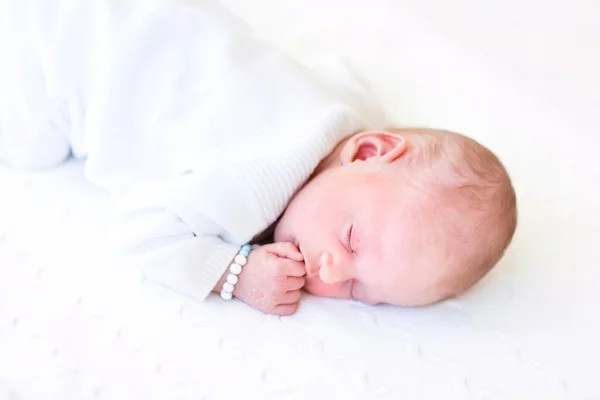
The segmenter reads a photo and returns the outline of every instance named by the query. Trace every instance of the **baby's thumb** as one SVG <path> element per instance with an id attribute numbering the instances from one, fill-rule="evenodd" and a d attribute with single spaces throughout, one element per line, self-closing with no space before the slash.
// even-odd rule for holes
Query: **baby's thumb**
<path id="1" fill-rule="evenodd" d="M 279 257 L 288 259 L 294 261 L 300 262 L 304 261 L 303 255 L 293 243 L 287 242 L 277 242 L 279 243 L 274 243 L 269 247 L 269 252 Z"/>

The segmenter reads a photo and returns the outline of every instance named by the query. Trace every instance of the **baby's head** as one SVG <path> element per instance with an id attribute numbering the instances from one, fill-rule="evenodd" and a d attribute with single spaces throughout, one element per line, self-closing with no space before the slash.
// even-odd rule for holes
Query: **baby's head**
<path id="1" fill-rule="evenodd" d="M 516 227 L 516 200 L 509 176 L 500 162 L 490 151 L 473 140 L 455 133 L 428 129 L 394 129 L 384 132 L 361 132 L 340 143 L 319 166 L 310 180 L 291 201 L 275 230 L 275 240 L 296 242 L 304 256 L 307 273 L 306 290 L 318 296 L 351 298 L 371 304 L 385 303 L 406 306 L 426 305 L 460 294 L 481 279 L 498 261 L 511 240 Z"/>

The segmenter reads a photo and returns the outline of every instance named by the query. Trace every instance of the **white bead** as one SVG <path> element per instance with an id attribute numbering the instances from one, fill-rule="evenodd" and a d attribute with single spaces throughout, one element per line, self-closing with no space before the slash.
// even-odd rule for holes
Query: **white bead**
<path id="1" fill-rule="evenodd" d="M 231 273 L 236 275 L 240 274 L 242 270 L 242 266 L 241 265 L 236 263 L 232 263 L 230 267 L 230 271 Z"/>
<path id="2" fill-rule="evenodd" d="M 243 266 L 247 263 L 247 259 L 244 255 L 238 254 L 234 259 L 236 263 L 242 266 Z"/>
<path id="3" fill-rule="evenodd" d="M 225 300 L 231 300 L 232 298 L 233 297 L 231 292 L 221 291 L 220 294 L 221 298 L 223 298 Z"/>
<path id="4" fill-rule="evenodd" d="M 237 283 L 239 279 L 237 275 L 230 273 L 227 277 L 227 282 L 233 285 L 235 285 Z"/>
<path id="5" fill-rule="evenodd" d="M 231 283 L 227 282 L 226 281 L 223 285 L 223 286 L 222 290 L 227 292 L 232 293 L 234 289 L 234 287 Z"/>

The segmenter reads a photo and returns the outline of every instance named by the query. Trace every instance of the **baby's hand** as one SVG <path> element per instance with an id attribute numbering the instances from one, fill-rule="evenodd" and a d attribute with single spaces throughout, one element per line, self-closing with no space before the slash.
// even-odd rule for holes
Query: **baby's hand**
<path id="1" fill-rule="evenodd" d="M 234 296 L 251 306 L 263 312 L 281 315 L 291 315 L 297 310 L 302 288 L 305 282 L 305 267 L 302 254 L 293 243 L 274 243 L 258 247 L 250 253 L 247 263 L 239 277 L 239 281 L 234 288 Z"/>

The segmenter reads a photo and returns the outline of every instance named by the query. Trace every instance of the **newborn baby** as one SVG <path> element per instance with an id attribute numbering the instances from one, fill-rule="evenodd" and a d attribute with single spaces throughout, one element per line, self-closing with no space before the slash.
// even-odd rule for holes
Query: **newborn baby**
<path id="1" fill-rule="evenodd" d="M 300 295 L 293 290 L 302 285 L 307 291 L 320 296 L 355 299 L 370 304 L 384 303 L 407 306 L 425 305 L 458 295 L 482 278 L 500 258 L 510 241 L 516 226 L 516 203 L 509 177 L 499 161 L 489 150 L 467 137 L 447 131 L 408 128 L 360 132 L 340 142 L 319 165 L 311 178 L 293 198 L 276 226 L 273 245 L 263 247 L 251 255 L 245 274 L 257 267 L 262 280 L 265 273 L 263 265 L 271 263 L 270 278 L 274 285 L 264 292 L 256 280 L 248 285 L 243 280 L 237 289 L 240 296 L 257 307 L 272 307 L 285 313 L 293 312 Z M 284 307 L 269 302 L 279 290 L 282 305 L 294 299 L 294 304 Z M 306 281 L 298 277 L 306 270 Z M 266 306 L 260 300 L 268 294 Z"/>
<path id="2" fill-rule="evenodd" d="M 71 155 L 85 160 L 85 176 L 93 183 L 108 190 L 120 204 L 121 220 L 112 237 L 131 265 L 140 265 L 150 279 L 188 296 L 202 300 L 214 290 L 225 300 L 235 297 L 263 312 L 287 315 L 296 312 L 303 288 L 316 295 L 406 306 L 427 305 L 462 293 L 490 270 L 507 248 L 516 226 L 515 196 L 508 176 L 497 157 L 478 143 L 459 134 L 433 129 L 391 129 L 376 101 L 359 77 L 340 63 L 316 63 L 312 67 L 300 66 L 274 46 L 259 39 L 233 17 L 209 2 L 105 2 L 42 0 L 27 3 L 10 1 L 2 34 L 5 59 L 0 92 L 0 158 L 16 168 L 50 168 Z"/>
<path id="3" fill-rule="evenodd" d="M 509 243 L 516 226 L 515 199 L 508 175 L 496 157 L 488 150 L 473 140 L 451 132 L 422 129 L 392 129 L 387 131 L 357 133 L 337 146 L 320 165 L 311 179 L 291 201 L 275 231 L 275 242 L 291 242 L 297 245 L 304 261 L 307 275 L 306 290 L 317 295 L 356 299 L 370 304 L 387 303 L 408 306 L 425 305 L 459 294 L 483 277 L 499 259 Z"/>

